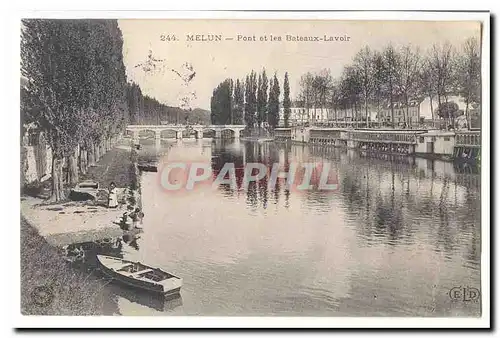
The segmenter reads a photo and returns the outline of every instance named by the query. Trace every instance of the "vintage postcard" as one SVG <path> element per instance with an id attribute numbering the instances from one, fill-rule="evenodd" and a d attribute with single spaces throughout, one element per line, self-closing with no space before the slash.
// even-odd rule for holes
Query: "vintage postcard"
<path id="1" fill-rule="evenodd" d="M 181 326 L 382 327 L 489 327 L 489 259 L 489 143 L 489 13 L 355 13 L 203 12 L 142 15 L 37 16 L 20 19 L 20 150 L 21 154 L 20 287 L 20 317 L 28 326 L 92 326 L 177 327 Z"/>

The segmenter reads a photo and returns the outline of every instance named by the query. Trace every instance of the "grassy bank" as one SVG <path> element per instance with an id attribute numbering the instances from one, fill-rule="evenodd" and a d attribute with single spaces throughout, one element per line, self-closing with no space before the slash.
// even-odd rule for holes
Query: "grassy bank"
<path id="1" fill-rule="evenodd" d="M 131 210 L 140 205 L 139 180 L 139 173 L 137 167 L 137 151 L 116 147 L 111 150 L 100 159 L 96 166 L 89 168 L 87 173 L 81 176 L 79 180 L 92 180 L 99 183 L 99 186 L 104 189 L 108 188 L 112 181 L 119 188 L 125 189 L 125 196 L 121 196 L 122 202 L 127 204 L 128 209 Z"/>
<path id="2" fill-rule="evenodd" d="M 103 297 L 107 291 L 104 287 L 108 282 L 86 274 L 67 265 L 58 250 L 47 243 L 44 238 L 39 235 L 36 229 L 30 225 L 21 217 L 21 311 L 23 315 L 100 315 L 103 307 L 102 300 L 109 297 Z M 45 290 L 45 294 L 40 294 L 37 290 Z"/>
<path id="3" fill-rule="evenodd" d="M 128 187 L 133 176 L 130 170 L 131 158 L 131 154 L 130 150 L 115 147 L 109 151 L 103 156 L 101 157 L 96 166 L 90 167 L 85 175 L 81 175 L 80 180 L 92 180 L 98 182 L 101 188 L 108 188 L 111 182 L 115 183 L 117 187 Z"/>

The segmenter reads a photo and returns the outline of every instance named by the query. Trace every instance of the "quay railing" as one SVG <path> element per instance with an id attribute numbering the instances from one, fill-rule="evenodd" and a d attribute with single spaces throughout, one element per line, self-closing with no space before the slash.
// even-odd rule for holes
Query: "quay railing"
<path id="1" fill-rule="evenodd" d="M 310 132 L 310 137 L 313 138 L 335 139 L 340 139 L 342 136 L 342 131 L 338 130 L 327 130 L 315 129 L 311 129 Z"/>
<path id="2" fill-rule="evenodd" d="M 479 147 L 481 146 L 481 138 L 480 131 L 459 131 L 461 132 L 456 132 L 455 137 L 455 146 Z"/>
<path id="3" fill-rule="evenodd" d="M 274 136 L 275 140 L 280 141 L 290 140 L 291 138 L 291 128 L 276 128 L 274 131 Z"/>
<path id="4" fill-rule="evenodd" d="M 354 141 L 371 142 L 393 143 L 416 144 L 417 142 L 417 135 L 421 134 L 423 131 L 391 132 L 385 132 L 380 131 L 368 132 L 363 132 L 349 131 L 349 139 Z"/>

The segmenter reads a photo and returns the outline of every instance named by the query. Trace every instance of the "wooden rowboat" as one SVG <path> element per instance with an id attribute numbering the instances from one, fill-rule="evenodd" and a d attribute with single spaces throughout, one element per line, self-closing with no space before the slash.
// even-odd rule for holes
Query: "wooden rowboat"
<path id="1" fill-rule="evenodd" d="M 182 279 L 166 272 L 158 268 L 151 267 L 138 262 L 134 262 L 114 257 L 102 255 L 97 255 L 97 259 L 100 267 L 103 272 L 110 277 L 130 286 L 152 292 L 163 294 L 167 296 L 179 294 L 182 283 Z"/>

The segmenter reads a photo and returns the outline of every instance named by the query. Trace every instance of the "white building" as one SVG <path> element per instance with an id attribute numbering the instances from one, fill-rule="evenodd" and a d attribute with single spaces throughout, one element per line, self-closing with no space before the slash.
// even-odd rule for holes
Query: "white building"
<path id="1" fill-rule="evenodd" d="M 431 99 L 427 96 L 420 99 L 411 100 L 408 109 L 404 103 L 400 102 L 394 102 L 393 106 L 395 123 L 401 123 L 405 121 L 405 116 L 408 112 L 407 120 L 412 124 L 415 125 L 420 123 L 422 119 L 425 121 L 432 121 L 432 110 L 434 110 L 434 121 L 440 120 L 437 114 L 438 104 L 437 96 L 432 98 L 432 106 L 431 103 Z M 379 121 L 388 123 L 392 123 L 392 113 L 390 104 L 385 104 L 379 115 Z M 463 98 L 459 96 L 448 96 L 446 101 L 457 103 L 459 110 L 465 111 L 465 102 Z M 442 102 L 445 102 L 444 97 Z"/>
<path id="2" fill-rule="evenodd" d="M 392 123 L 392 115 L 394 111 L 394 122 L 397 124 L 405 122 L 409 122 L 411 124 L 418 124 L 420 120 L 420 104 L 421 104 L 419 100 L 411 100 L 409 103 L 408 108 L 405 103 L 399 102 L 394 102 L 391 110 L 391 105 L 390 103 L 383 106 L 380 112 L 379 117 L 379 122 Z"/>
<path id="3" fill-rule="evenodd" d="M 290 127 L 296 125 L 300 124 L 303 120 L 304 123 L 308 121 L 306 109 L 304 108 L 300 105 L 295 102 L 292 102 L 290 109 L 290 114 L 288 119 Z M 284 114 L 284 108 L 282 103 L 280 103 L 279 120 L 279 124 L 280 126 L 284 126 L 285 115 Z"/>
<path id="4" fill-rule="evenodd" d="M 299 102 L 293 102 L 290 109 L 289 124 L 290 126 L 299 125 L 309 123 L 309 124 L 318 123 L 325 123 L 329 121 L 334 119 L 333 110 L 331 109 L 321 107 L 315 108 L 311 108 L 307 109 Z M 279 125 L 282 126 L 284 125 L 284 110 L 282 102 L 280 105 L 279 118 Z"/>
<path id="5" fill-rule="evenodd" d="M 301 105 L 294 102 L 292 105 L 289 120 L 289 125 L 291 126 L 309 123 L 310 124 L 317 124 L 337 122 L 348 122 L 359 121 L 363 122 L 366 121 L 366 115 L 364 108 L 360 110 L 358 109 L 357 113 L 351 109 L 336 109 L 319 107 L 306 109 Z M 369 107 L 369 122 L 378 122 L 380 113 L 376 111 L 373 107 Z M 284 109 L 281 104 L 279 113 L 280 115 L 279 126 L 284 126 Z"/>
<path id="6" fill-rule="evenodd" d="M 419 109 L 420 117 L 422 117 L 426 120 L 431 120 L 432 118 L 431 101 L 428 95 L 420 102 Z M 460 96 L 451 96 L 447 97 L 447 102 L 455 102 L 458 106 L 459 110 L 463 110 L 465 113 L 466 106 L 465 99 Z M 439 118 L 436 112 L 439 105 L 437 96 L 432 98 L 432 108 L 435 112 L 434 117 L 435 119 Z M 445 102 L 445 99 L 443 97 L 442 102 Z"/>

